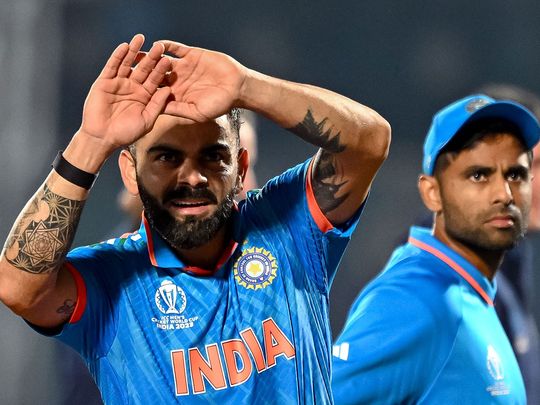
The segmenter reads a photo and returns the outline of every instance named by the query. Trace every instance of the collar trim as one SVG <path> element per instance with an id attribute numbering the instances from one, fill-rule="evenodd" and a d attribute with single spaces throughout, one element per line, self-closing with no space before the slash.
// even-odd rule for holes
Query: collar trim
<path id="1" fill-rule="evenodd" d="M 410 236 L 408 242 L 413 245 L 420 249 L 425 251 L 433 255 L 445 263 L 453 270 L 456 272 L 469 283 L 474 290 L 480 295 L 489 306 L 494 306 L 493 301 L 486 292 L 470 274 L 466 270 L 445 254 L 436 248 Z"/>
<path id="2" fill-rule="evenodd" d="M 182 266 L 181 270 L 185 272 L 201 276 L 211 276 L 223 266 L 232 256 L 237 248 L 238 244 L 233 238 L 231 240 L 223 252 L 215 267 L 211 270 L 205 269 L 195 266 Z M 157 260 L 155 253 L 152 230 L 145 216 L 143 214 L 143 225 L 145 229 L 148 253 L 151 264 L 155 267 L 160 267 Z M 238 209 L 235 203 L 235 210 L 239 210 Z"/>

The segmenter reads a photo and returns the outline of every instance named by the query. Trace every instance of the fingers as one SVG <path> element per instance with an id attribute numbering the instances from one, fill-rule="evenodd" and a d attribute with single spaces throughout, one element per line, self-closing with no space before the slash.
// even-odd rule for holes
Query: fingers
<path id="1" fill-rule="evenodd" d="M 124 57 L 118 69 L 117 77 L 127 77 L 130 75 L 132 66 L 144 42 L 144 36 L 141 34 L 136 34 L 132 39 L 129 44 L 129 48 L 127 53 Z"/>
<path id="2" fill-rule="evenodd" d="M 189 103 L 169 100 L 165 106 L 163 113 L 169 115 L 171 115 L 191 120 L 194 122 L 203 122 L 207 119 L 199 113 L 194 105 Z"/>
<path id="3" fill-rule="evenodd" d="M 164 87 L 158 89 L 153 95 L 151 99 L 144 110 L 142 114 L 147 124 L 148 130 L 152 127 L 160 114 L 164 111 L 167 100 L 172 90 L 168 87 Z"/>
<path id="4" fill-rule="evenodd" d="M 139 51 L 135 59 L 134 64 L 136 65 L 146 56 L 147 52 L 141 51 Z"/>
<path id="5" fill-rule="evenodd" d="M 143 86 L 150 94 L 154 94 L 154 93 L 162 84 L 166 75 L 169 70 L 171 65 L 169 60 L 166 58 L 162 58 L 152 70 L 143 84 Z"/>
<path id="6" fill-rule="evenodd" d="M 140 59 L 136 67 L 133 69 L 130 77 L 140 83 L 143 83 L 149 76 L 158 63 L 162 59 L 162 55 L 164 51 L 164 46 L 159 43 L 155 43 L 145 56 L 141 57 L 140 58 L 141 52 L 135 55 L 134 61 Z"/>
<path id="7" fill-rule="evenodd" d="M 129 47 L 127 43 L 123 43 L 118 45 L 109 58 L 99 76 L 101 78 L 108 79 L 112 78 L 116 76 L 119 68 L 124 58 L 128 51 Z"/>
<path id="8" fill-rule="evenodd" d="M 166 40 L 162 40 L 158 41 L 158 42 L 164 45 L 165 51 L 165 52 L 170 53 L 176 56 L 177 57 L 183 57 L 190 51 L 191 47 L 188 46 L 177 42 Z"/>

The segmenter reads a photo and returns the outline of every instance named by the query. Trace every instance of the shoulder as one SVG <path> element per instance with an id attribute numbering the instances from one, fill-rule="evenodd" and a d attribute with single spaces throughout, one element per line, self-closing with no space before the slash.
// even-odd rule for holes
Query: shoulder
<path id="1" fill-rule="evenodd" d="M 462 316 L 462 300 L 459 280 L 452 274 L 446 271 L 440 271 L 445 264 L 437 260 L 432 260 L 429 256 L 410 251 L 409 247 L 403 247 L 401 252 L 396 252 L 383 272 L 364 289 L 357 299 L 353 307 L 352 312 L 373 318 L 373 322 L 377 322 L 377 318 L 393 319 L 397 327 L 406 327 L 405 323 L 407 318 L 418 328 L 422 329 L 424 333 L 436 333 L 431 328 L 443 326 L 447 328 L 452 325 L 457 328 Z"/>
<path id="2" fill-rule="evenodd" d="M 101 268 L 114 266 L 115 263 L 124 263 L 127 261 L 137 261 L 144 257 L 147 250 L 147 244 L 143 237 L 137 232 L 129 234 L 123 235 L 121 237 L 109 239 L 95 244 L 79 247 L 72 250 L 68 253 L 67 260 L 71 263 L 83 267 L 96 267 Z"/>

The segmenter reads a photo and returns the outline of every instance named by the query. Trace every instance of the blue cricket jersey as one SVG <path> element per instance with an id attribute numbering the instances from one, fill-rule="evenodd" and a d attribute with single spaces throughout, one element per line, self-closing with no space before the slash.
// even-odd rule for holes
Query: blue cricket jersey
<path id="1" fill-rule="evenodd" d="M 428 229 L 413 227 L 407 244 L 395 251 L 383 272 L 364 289 L 351 308 L 346 324 L 333 349 L 333 375 L 332 386 L 336 404 L 526 404 L 524 385 L 514 353 L 493 307 L 496 285 L 471 264 L 433 236 Z"/>
<path id="2" fill-rule="evenodd" d="M 308 160 L 268 182 L 262 190 L 250 193 L 247 199 L 240 203 L 234 215 L 233 240 L 215 270 L 209 271 L 184 264 L 157 233 L 144 221 L 138 232 L 125 237 L 73 250 L 68 256 L 68 268 L 77 280 L 78 302 L 70 323 L 65 326 L 59 337 L 82 355 L 95 379 L 106 404 L 229 403 L 331 403 L 330 369 L 331 365 L 331 333 L 328 317 L 329 287 L 361 210 L 343 230 L 332 227 L 316 204 L 310 184 L 310 168 Z"/>

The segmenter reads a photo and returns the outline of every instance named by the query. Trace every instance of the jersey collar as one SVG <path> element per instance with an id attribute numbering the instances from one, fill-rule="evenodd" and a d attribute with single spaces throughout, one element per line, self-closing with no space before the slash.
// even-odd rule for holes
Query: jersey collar
<path id="1" fill-rule="evenodd" d="M 496 280 L 492 282 L 486 277 L 474 266 L 468 261 L 452 249 L 433 236 L 430 229 L 417 227 L 412 227 L 410 233 L 408 242 L 418 248 L 436 257 L 447 265 L 465 280 L 473 290 L 475 290 L 488 305 L 493 306 L 493 302 L 496 292 Z"/>
<path id="2" fill-rule="evenodd" d="M 150 225 L 143 212 L 141 225 L 139 231 L 140 235 L 146 240 L 148 253 L 151 264 L 156 267 L 165 268 L 176 268 L 195 275 L 208 276 L 212 275 L 228 261 L 235 251 L 238 245 L 234 236 L 225 249 L 219 261 L 213 269 L 205 269 L 198 267 L 189 265 L 181 260 L 174 252 L 160 235 Z M 236 215 L 236 210 L 233 211 L 233 223 L 235 223 Z M 236 236 L 236 231 L 232 233 Z"/>

